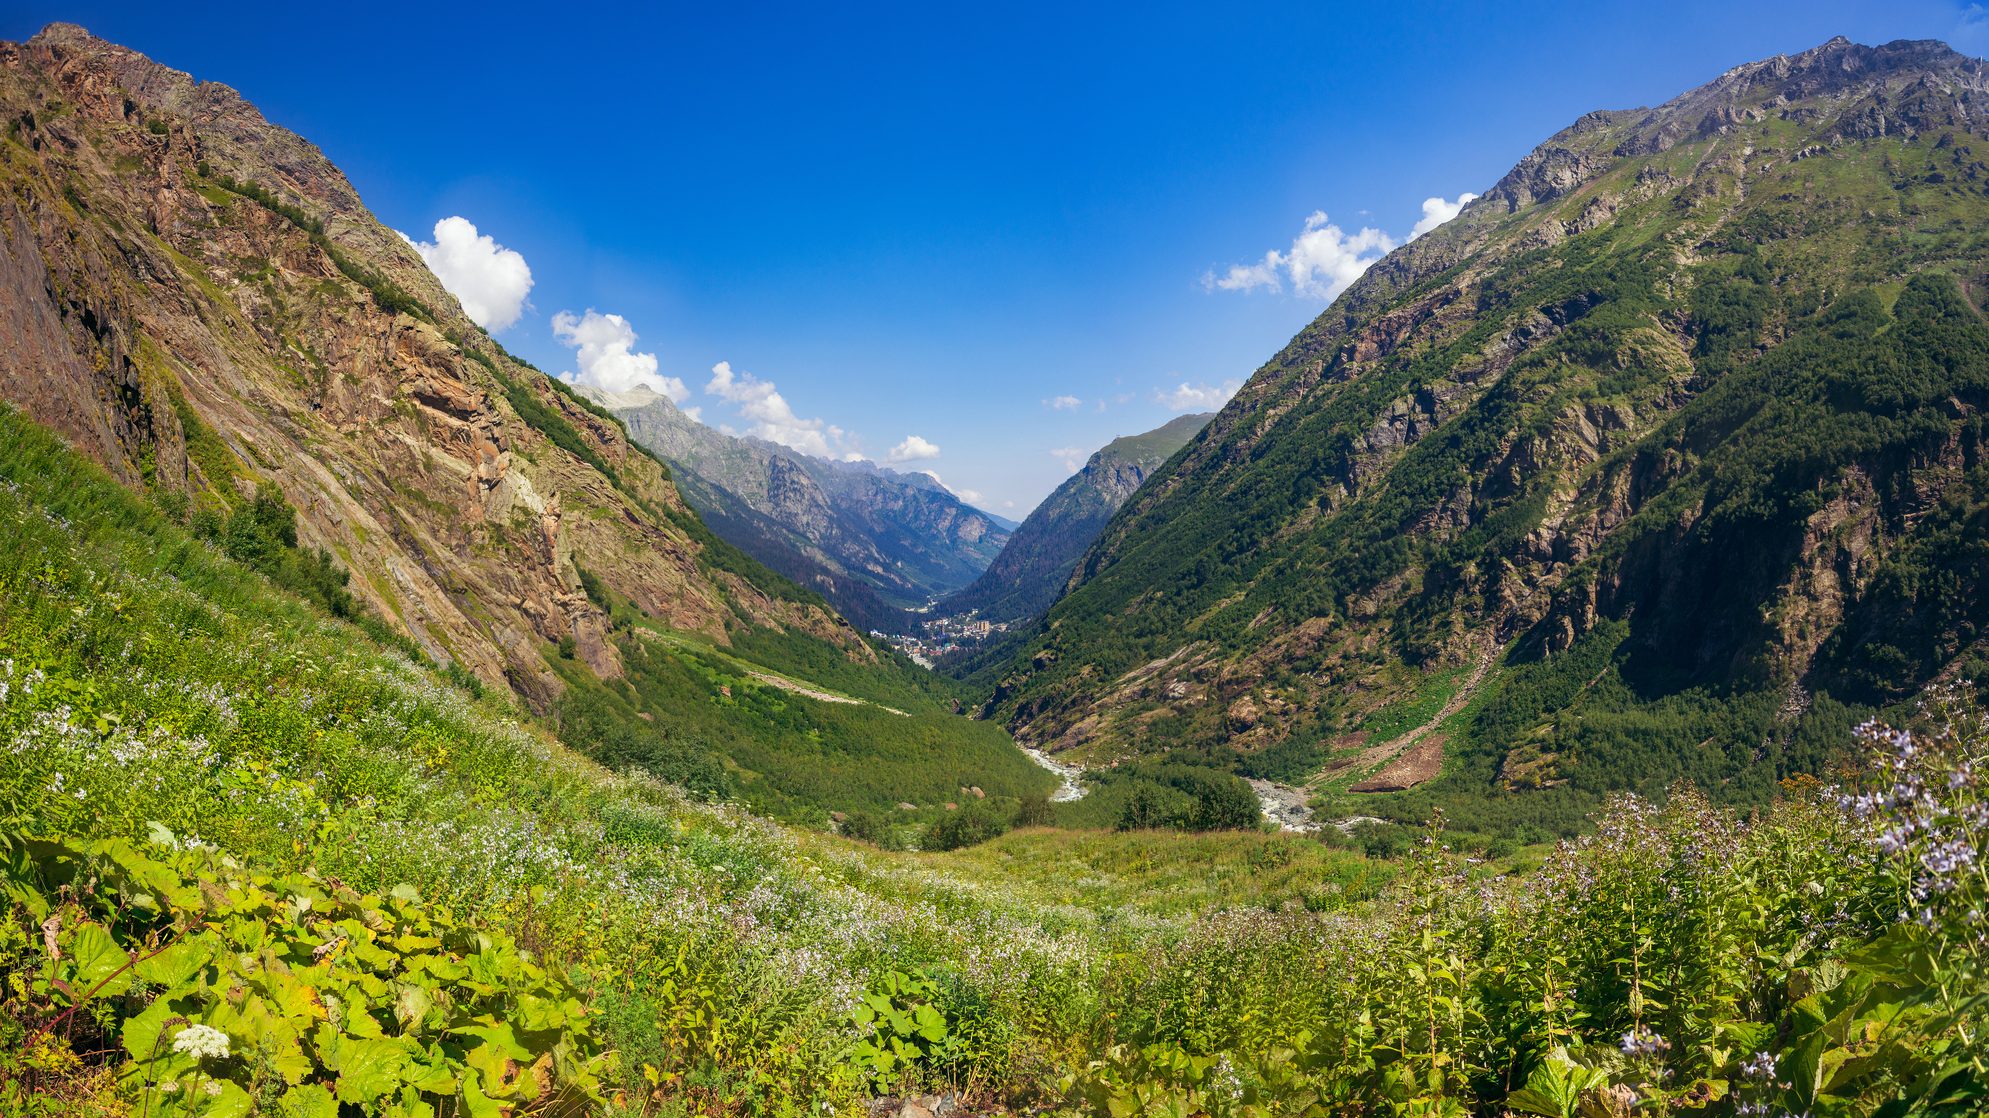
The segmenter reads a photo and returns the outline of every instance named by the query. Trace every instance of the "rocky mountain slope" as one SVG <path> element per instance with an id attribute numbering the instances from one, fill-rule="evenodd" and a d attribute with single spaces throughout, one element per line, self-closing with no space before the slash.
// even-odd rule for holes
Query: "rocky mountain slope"
<path id="1" fill-rule="evenodd" d="M 945 600 L 936 611 L 952 615 L 974 610 L 993 622 L 1027 621 L 1041 615 L 1058 597 L 1081 556 L 1099 536 L 1111 518 L 1147 477 L 1206 426 L 1213 413 L 1181 415 L 1153 431 L 1112 440 L 1029 514 L 988 569 L 968 587 Z"/>
<path id="2" fill-rule="evenodd" d="M 1545 799 L 1504 798 L 1505 810 L 1689 776 L 1733 796 L 1764 794 L 1779 775 L 1822 765 L 1821 727 L 1851 716 L 1844 703 L 1887 703 L 1969 663 L 1989 619 L 1989 475 L 1981 458 L 1989 380 L 1989 66 L 1930 41 L 1863 46 L 1843 41 L 1737 68 L 1655 109 L 1593 112 L 1539 146 L 1452 222 L 1383 259 L 1258 372 L 1190 447 L 1147 482 L 1081 563 L 1074 584 L 996 687 L 989 710 L 1033 742 L 1098 759 L 1176 748 L 1234 756 L 1246 770 L 1351 783 L 1398 759 L 1372 752 L 1384 740 L 1425 755 L 1398 787 L 1443 774 L 1430 793 L 1558 789 Z"/>
<path id="3" fill-rule="evenodd" d="M 638 387 L 626 393 L 592 393 L 626 424 L 632 438 L 676 467 L 681 491 L 717 534 L 779 572 L 822 594 L 861 627 L 898 631 L 904 626 L 903 610 L 955 591 L 986 569 L 1009 538 L 1009 532 L 992 517 L 965 504 L 926 474 L 897 472 L 866 462 L 831 462 L 764 441 L 732 436 L 700 423 L 654 392 Z"/>
<path id="4" fill-rule="evenodd" d="M 602 598 L 616 596 L 659 623 L 725 644 L 743 632 L 777 633 L 820 643 L 853 660 L 870 662 L 875 651 L 833 611 L 712 540 L 657 460 L 632 446 L 620 424 L 509 355 L 469 321 L 404 239 L 374 220 L 343 175 L 303 138 L 272 124 L 227 86 L 197 80 L 60 23 L 24 43 L 0 44 L 0 337 L 0 396 L 67 438 L 130 485 L 176 501 L 195 518 L 227 516 L 263 481 L 295 508 L 301 544 L 333 554 L 360 602 L 435 658 L 546 705 L 565 689 L 547 660 L 563 644 L 603 680 L 623 671 Z"/>

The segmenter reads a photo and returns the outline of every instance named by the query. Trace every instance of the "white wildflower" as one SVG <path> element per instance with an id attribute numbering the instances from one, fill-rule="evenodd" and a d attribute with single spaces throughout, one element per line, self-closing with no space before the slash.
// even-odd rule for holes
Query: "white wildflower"
<path id="1" fill-rule="evenodd" d="M 191 1024 L 180 1032 L 173 1042 L 173 1051 L 192 1055 L 197 1059 L 224 1059 L 229 1055 L 230 1039 L 225 1032 L 204 1024 Z"/>

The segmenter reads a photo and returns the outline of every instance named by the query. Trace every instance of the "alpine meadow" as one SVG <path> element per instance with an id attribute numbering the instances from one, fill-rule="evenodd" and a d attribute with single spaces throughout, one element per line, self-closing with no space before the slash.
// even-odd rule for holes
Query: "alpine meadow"
<path id="1" fill-rule="evenodd" d="M 421 105 L 376 122 L 363 84 L 460 78 L 503 52 L 469 45 L 350 74 L 352 104 L 295 95 L 276 118 L 326 121 L 352 174 L 236 92 L 61 21 L 0 47 L 0 1114 L 25 1118 L 683 1118 L 721 1115 L 1623 1118 L 1684 1115 L 1885 1118 L 1989 1115 L 1989 63 L 1932 38 L 1822 45 L 1741 64 L 1652 108 L 1590 111 L 1401 236 L 1312 216 L 1290 250 L 1217 271 L 1138 318 L 1139 286 L 1101 294 L 1071 324 L 975 303 L 1010 285 L 1099 281 L 1065 241 L 1163 195 L 1176 216 L 1267 130 L 1178 112 L 1177 183 L 1077 182 L 1109 161 L 1058 157 L 1055 201 L 891 203 L 886 136 L 987 73 L 975 26 L 927 29 L 947 60 L 820 86 L 780 65 L 794 30 L 665 6 L 618 37 L 716 35 L 754 66 L 706 100 L 657 96 L 644 112 L 712 122 L 708 132 L 626 132 L 625 169 L 582 141 L 611 81 L 665 79 L 623 64 L 512 58 L 574 103 L 571 131 L 480 135 L 506 166 L 427 186 L 472 118 L 425 156 Z M 1007 59 L 974 127 L 906 147 L 964 192 L 1058 120 L 1081 147 L 1141 111 L 1044 44 L 1043 58 Z M 797 207 L 750 217 L 765 237 L 700 259 L 703 216 L 671 201 L 764 189 L 711 138 L 776 86 L 798 111 L 754 142 L 793 163 Z M 1110 355 L 1136 333 L 1213 337 L 1241 321 L 1269 361 L 1135 390 Z M 457 215 L 423 241 L 375 215 L 387 215 L 505 195 L 532 263 Z M 180 44 L 271 78 L 257 51 L 296 15 Z M 613 245 L 583 242 L 617 176 L 656 193 Z M 1128 11 L 1131 58 L 1163 35 L 1208 67 L 1230 42 Z M 804 44 L 822 57 L 897 41 L 850 11 L 851 41 Z M 590 306 L 638 307 L 684 339 L 646 351 L 627 316 Z M 1140 240 L 1178 254 L 1198 230 L 1142 217 Z M 1066 361 L 999 379 L 974 370 L 1061 347 Z M 790 345 L 820 351 L 820 381 L 782 367 Z M 1665 75 L 1654 44 L 1615 81 Z M 1275 19 L 1223 14 L 1281 44 Z M 1512 77 L 1548 105 L 1552 74 Z"/>

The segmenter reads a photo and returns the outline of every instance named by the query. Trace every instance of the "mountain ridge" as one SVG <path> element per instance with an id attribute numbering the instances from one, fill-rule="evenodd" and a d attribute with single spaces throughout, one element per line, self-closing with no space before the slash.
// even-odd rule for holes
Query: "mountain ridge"
<path id="1" fill-rule="evenodd" d="M 627 425 L 633 438 L 675 465 L 685 494 L 721 535 L 775 570 L 822 594 L 865 628 L 902 632 L 911 624 L 907 612 L 966 584 L 987 567 L 1010 536 L 990 515 L 970 506 L 926 474 L 896 471 L 867 461 L 833 462 L 767 441 L 724 433 L 691 417 L 664 396 L 642 386 L 619 394 L 583 387 L 578 390 L 608 407 Z"/>
<path id="2" fill-rule="evenodd" d="M 1176 417 L 1160 427 L 1144 433 L 1116 438 L 1088 458 L 1085 464 L 1038 505 L 1011 536 L 1000 554 L 973 583 L 945 599 L 934 610 L 947 615 L 976 611 L 992 622 L 1031 621 L 1047 609 L 1062 591 L 1078 561 L 1120 507 L 1155 470 L 1196 435 L 1214 413 L 1195 413 Z"/>
<path id="3" fill-rule="evenodd" d="M 1524 784 L 1583 785 L 1646 763 L 1618 744 L 1604 748 L 1563 703 L 1608 702 L 1653 719 L 1731 667 L 1738 690 L 1759 689 L 1769 714 L 1745 716 L 1781 749 L 1802 753 L 1777 707 L 1808 711 L 1814 691 L 1865 701 L 1909 691 L 1974 647 L 1972 614 L 1956 617 L 1959 645 L 1934 654 L 1922 631 L 1889 683 L 1848 686 L 1844 672 L 1873 678 L 1876 593 L 1918 618 L 1939 604 L 1907 585 L 1942 532 L 1966 547 L 1979 486 L 1972 471 L 1983 400 L 1971 373 L 1986 253 L 1967 233 L 1989 215 L 1984 192 L 1989 70 L 1936 43 L 1862 47 L 1838 39 L 1807 52 L 1739 67 L 1654 109 L 1591 112 L 1538 146 L 1454 220 L 1383 258 L 1246 383 L 1192 445 L 1141 488 L 1079 565 L 1071 588 L 1010 664 L 989 705 L 1023 740 L 1104 760 L 1176 748 L 1206 751 L 1289 777 L 1374 771 L 1387 758 L 1358 758 L 1358 727 L 1484 656 L 1501 657 L 1490 700 L 1545 659 L 1616 640 L 1596 661 L 1608 698 L 1537 699 L 1541 746 L 1494 740 L 1488 715 L 1456 727 L 1450 765 L 1495 792 Z M 1756 787 L 1737 759 L 1694 759 L 1682 738 L 1653 751 L 1649 769 Z M 1855 351 L 1915 389 L 1892 395 L 1831 363 Z M 1837 351 L 1809 341 L 1894 312 L 1908 317 Z M 1958 508 L 1941 526 L 1889 495 L 1900 487 Z M 1781 407 L 1783 423 L 1842 436 L 1821 454 L 1766 418 Z M 1769 378 L 1789 376 L 1796 403 L 1775 404 Z M 1823 758 L 1788 755 L 1771 766 L 1784 773 Z M 1898 350 L 1910 334 L 1938 351 Z M 1741 698 L 1704 700 L 1731 713 Z"/>

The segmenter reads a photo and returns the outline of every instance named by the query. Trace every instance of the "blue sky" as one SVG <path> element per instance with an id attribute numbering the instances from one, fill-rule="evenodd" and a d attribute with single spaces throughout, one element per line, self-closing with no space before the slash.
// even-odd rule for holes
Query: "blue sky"
<path id="1" fill-rule="evenodd" d="M 711 422 L 927 469 L 993 511 L 1018 518 L 1099 444 L 1164 422 L 1173 406 L 1244 379 L 1327 304 L 1336 253 L 1347 272 L 1416 226 L 1425 200 L 1484 190 L 1533 145 L 1587 110 L 1654 104 L 1739 63 L 1845 36 L 1866 42 L 1935 36 L 1977 55 L 1989 52 L 1989 12 L 1949 0 L 1888 0 L 1884 3 L 1488 4 L 795 5 L 685 4 L 607 9 L 434 4 L 230 7 L 15 1 L 0 16 L 0 37 L 21 38 L 65 18 L 185 71 L 237 87 L 274 120 L 319 143 L 387 224 L 430 242 L 437 221 L 459 216 L 526 261 L 533 284 L 500 340 L 549 371 L 657 378 Z M 451 263 L 507 313 L 518 292 L 500 260 L 465 237 Z"/>

